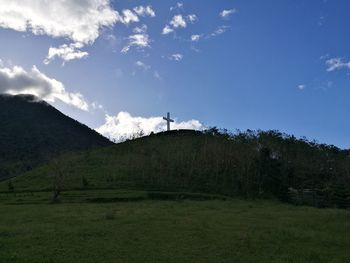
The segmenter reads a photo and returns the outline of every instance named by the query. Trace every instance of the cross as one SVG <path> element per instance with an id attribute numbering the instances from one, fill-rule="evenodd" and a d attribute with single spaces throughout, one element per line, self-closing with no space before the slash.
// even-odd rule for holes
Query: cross
<path id="1" fill-rule="evenodd" d="M 170 118 L 170 114 L 168 111 L 167 116 L 168 117 L 163 117 L 163 119 L 167 121 L 167 131 L 170 131 L 170 123 L 175 121 L 171 119 Z"/>

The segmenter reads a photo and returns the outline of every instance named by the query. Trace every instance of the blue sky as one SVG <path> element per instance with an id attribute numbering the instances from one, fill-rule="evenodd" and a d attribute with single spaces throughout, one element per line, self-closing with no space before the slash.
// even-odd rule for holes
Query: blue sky
<path id="1" fill-rule="evenodd" d="M 146 1 L 123 1 L 91 0 L 60 8 L 53 4 L 40 5 L 44 0 L 38 0 L 37 6 L 23 6 L 20 0 L 14 0 L 12 6 L 5 0 L 0 1 L 0 91 L 16 93 L 31 92 L 47 100 L 66 114 L 94 128 L 103 127 L 99 131 L 111 137 L 141 129 L 158 131 L 166 127 L 160 117 L 170 111 L 177 121 L 178 128 L 201 128 L 205 126 L 216 126 L 231 129 L 274 129 L 350 149 L 350 124 L 348 117 L 350 102 L 350 52 L 349 17 L 350 2 L 346 0 L 258 0 Z M 66 45 L 66 54 L 77 58 L 69 59 L 59 56 L 48 57 L 49 47 L 63 50 L 62 45 Z M 144 37 L 126 52 L 122 52 L 135 34 Z M 85 18 L 85 10 L 93 10 L 97 6 L 97 15 Z M 161 34 L 167 24 L 173 32 Z M 64 86 L 64 93 L 57 85 L 53 78 Z M 181 16 L 182 20 L 174 20 L 174 16 Z M 27 82 L 15 81 L 16 77 Z M 40 85 L 44 85 L 47 89 L 43 91 Z M 72 48 L 70 55 L 67 46 Z M 134 9 L 141 6 L 146 9 Z M 106 13 L 98 14 L 102 9 Z M 71 20 L 71 25 L 64 23 Z"/>

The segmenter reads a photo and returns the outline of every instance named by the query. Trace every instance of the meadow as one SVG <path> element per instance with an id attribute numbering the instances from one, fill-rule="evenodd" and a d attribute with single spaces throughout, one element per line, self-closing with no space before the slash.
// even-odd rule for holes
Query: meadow
<path id="1" fill-rule="evenodd" d="M 0 262 L 350 262 L 350 211 L 339 209 L 320 209 L 286 204 L 270 200 L 243 200 L 196 194 L 177 194 L 156 192 L 109 190 L 64 191 L 58 204 L 50 203 L 52 192 L 0 193 Z"/>

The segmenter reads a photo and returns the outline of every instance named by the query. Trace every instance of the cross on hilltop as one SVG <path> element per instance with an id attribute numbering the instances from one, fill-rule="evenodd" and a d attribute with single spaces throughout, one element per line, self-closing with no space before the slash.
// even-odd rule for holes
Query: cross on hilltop
<path id="1" fill-rule="evenodd" d="M 175 121 L 170 118 L 170 114 L 168 111 L 167 116 L 168 117 L 163 117 L 163 119 L 167 121 L 167 131 L 170 131 L 170 123 Z"/>

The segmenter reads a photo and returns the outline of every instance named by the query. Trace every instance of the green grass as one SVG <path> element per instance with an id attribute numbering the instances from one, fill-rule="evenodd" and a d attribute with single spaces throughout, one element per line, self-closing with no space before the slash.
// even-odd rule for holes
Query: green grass
<path id="1" fill-rule="evenodd" d="M 166 200 L 149 200 L 150 193 L 142 191 L 93 190 L 95 191 L 72 191 L 63 193 L 60 204 L 49 204 L 51 193 L 42 192 L 13 194 L 0 194 L 0 262 L 349 262 L 350 254 L 350 210 L 320 209 L 306 207 L 298 207 L 271 201 L 213 200 L 198 201 L 185 199 L 192 197 L 183 195 L 183 199 Z M 105 201 L 114 198 L 113 202 L 93 202 L 98 197 Z M 169 193 L 157 194 L 159 199 L 172 194 Z"/>

